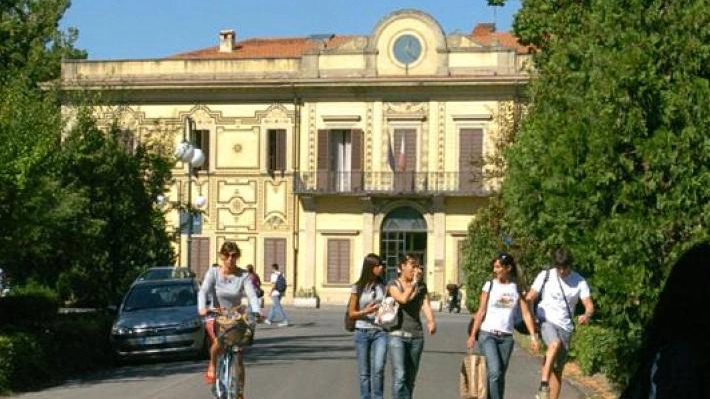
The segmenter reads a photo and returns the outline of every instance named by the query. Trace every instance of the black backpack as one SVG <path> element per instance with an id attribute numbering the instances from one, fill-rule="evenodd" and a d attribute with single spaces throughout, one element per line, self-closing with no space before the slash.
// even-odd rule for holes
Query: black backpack
<path id="1" fill-rule="evenodd" d="M 283 273 L 279 273 L 275 283 L 275 287 L 277 291 L 282 294 L 286 291 L 286 281 L 284 275 L 283 277 Z"/>

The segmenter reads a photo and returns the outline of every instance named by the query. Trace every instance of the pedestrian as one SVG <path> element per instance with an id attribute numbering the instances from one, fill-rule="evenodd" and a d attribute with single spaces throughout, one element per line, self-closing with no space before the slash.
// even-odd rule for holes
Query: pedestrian
<path id="1" fill-rule="evenodd" d="M 645 330 L 637 369 L 621 395 L 621 399 L 668 399 L 672 398 L 699 399 L 710 398 L 710 344 L 707 335 L 710 325 L 710 320 L 705 314 L 709 302 L 706 293 L 710 284 L 710 242 L 704 242 L 695 245 L 681 255 L 672 268 L 658 299 L 651 319 Z"/>
<path id="2" fill-rule="evenodd" d="M 573 312 L 580 298 L 585 309 L 584 314 L 578 316 L 577 320 L 578 324 L 587 324 L 595 311 L 588 284 L 584 278 L 576 272 L 572 270 L 573 260 L 571 253 L 565 248 L 557 248 L 553 253 L 552 260 L 555 267 L 540 272 L 537 276 L 526 297 L 528 303 L 533 303 L 541 291 L 542 296 L 537 309 L 537 318 L 541 321 L 540 330 L 541 338 L 547 347 L 541 371 L 541 380 L 536 399 L 558 399 L 560 393 L 563 370 L 569 349 L 570 340 L 574 329 L 573 318 Z"/>
<path id="3" fill-rule="evenodd" d="M 256 291 L 260 303 L 260 307 L 263 307 L 263 300 L 264 292 L 261 286 L 261 280 L 259 275 L 255 271 L 253 264 L 247 264 L 246 269 L 249 274 L 249 278 Z"/>
<path id="4" fill-rule="evenodd" d="M 502 251 L 491 262 L 494 278 L 484 283 L 480 296 L 480 306 L 474 317 L 473 327 L 467 340 L 467 348 L 473 348 L 478 342 L 478 350 L 485 356 L 487 372 L 488 399 L 503 399 L 505 391 L 505 377 L 514 345 L 513 335 L 514 327 L 514 312 L 518 306 L 529 331 L 535 331 L 533 317 L 517 282 L 518 271 L 513 256 Z M 537 338 L 532 334 L 531 348 L 536 351 L 540 348 Z"/>
<path id="5" fill-rule="evenodd" d="M 391 329 L 388 335 L 388 346 L 389 358 L 392 365 L 392 399 L 408 399 L 412 398 L 419 365 L 424 344 L 424 333 L 420 315 L 422 310 L 426 318 L 428 332 L 433 335 L 436 331 L 436 324 L 430 302 L 426 284 L 422 280 L 423 272 L 418 259 L 415 255 L 407 254 L 400 259 L 398 267 L 399 276 L 388 283 L 387 289 L 388 295 L 399 303 L 399 320 L 397 325 Z"/>
<path id="6" fill-rule="evenodd" d="M 208 315 L 208 295 L 213 299 L 212 307 L 226 309 L 240 307 L 243 295 L 247 296 L 251 313 L 257 320 L 260 316 L 258 299 L 254 288 L 246 270 L 237 267 L 237 260 L 241 257 L 241 252 L 237 244 L 231 241 L 225 241 L 221 247 L 219 256 L 222 264 L 216 268 L 210 268 L 205 275 L 198 294 L 198 313 L 202 316 Z M 218 339 L 214 339 L 216 334 L 213 318 L 206 326 L 207 332 L 211 339 L 209 364 L 205 376 L 205 383 L 210 384 L 214 383 L 217 358 L 223 349 Z M 244 366 L 240 355 L 239 360 L 240 379 L 239 383 L 242 388 L 241 392 L 244 392 Z"/>
<path id="7" fill-rule="evenodd" d="M 289 325 L 288 318 L 281 304 L 281 299 L 285 292 L 285 278 L 279 270 L 279 265 L 275 263 L 271 265 L 272 271 L 270 278 L 270 281 L 272 285 L 270 293 L 270 297 L 272 301 L 272 306 L 267 317 L 264 321 L 267 324 L 272 324 L 275 320 L 274 318 L 278 315 L 281 321 L 278 324 L 279 327 L 285 327 Z"/>
<path id="8" fill-rule="evenodd" d="M 359 279 L 351 287 L 351 293 L 348 305 L 348 314 L 351 319 L 355 319 L 355 330 L 353 338 L 356 354 L 360 388 L 360 399 L 382 399 L 384 387 L 384 374 L 387 351 L 387 332 L 374 323 L 375 314 L 386 293 L 386 288 L 383 277 L 385 269 L 380 257 L 374 253 L 370 253 L 364 258 Z"/>

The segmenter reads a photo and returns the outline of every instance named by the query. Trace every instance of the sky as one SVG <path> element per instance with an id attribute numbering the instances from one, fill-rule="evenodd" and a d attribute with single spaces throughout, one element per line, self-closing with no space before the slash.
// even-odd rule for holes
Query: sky
<path id="1" fill-rule="evenodd" d="M 469 34 L 477 23 L 494 22 L 498 31 L 510 31 L 514 14 L 520 7 L 520 0 L 508 0 L 505 7 L 489 7 L 485 0 L 235 0 L 71 0 L 71 4 L 60 23 L 60 28 L 76 27 L 80 32 L 75 47 L 86 50 L 90 60 L 120 59 L 142 59 L 161 58 L 179 53 L 216 46 L 220 30 L 230 29 L 236 31 L 237 41 L 252 38 L 304 37 L 314 34 L 369 35 L 382 18 L 399 9 L 411 8 L 426 12 L 437 20 L 446 34 L 457 31 Z"/>

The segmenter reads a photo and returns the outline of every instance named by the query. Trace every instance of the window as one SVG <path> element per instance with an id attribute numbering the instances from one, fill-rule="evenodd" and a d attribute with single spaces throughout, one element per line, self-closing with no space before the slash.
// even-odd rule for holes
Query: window
<path id="1" fill-rule="evenodd" d="M 412 128 L 396 128 L 393 132 L 393 148 L 394 154 L 392 158 L 395 164 L 391 166 L 394 172 L 394 187 L 397 192 L 410 192 L 415 190 L 415 181 L 417 158 L 417 130 Z"/>
<path id="2" fill-rule="evenodd" d="M 332 284 L 348 284 L 350 281 L 350 240 L 346 239 L 327 239 L 327 283 Z"/>
<path id="3" fill-rule="evenodd" d="M 130 130 L 120 130 L 118 134 L 118 139 L 121 146 L 127 153 L 131 154 L 135 154 L 136 146 L 136 142 L 134 133 Z"/>
<path id="4" fill-rule="evenodd" d="M 283 172 L 286 168 L 286 133 L 285 129 L 269 129 L 267 132 L 268 135 L 267 166 L 269 172 L 278 171 Z"/>
<path id="5" fill-rule="evenodd" d="M 462 128 L 459 132 L 459 189 L 463 191 L 472 190 L 481 187 L 481 177 L 483 162 L 483 131 L 479 128 Z"/>
<path id="6" fill-rule="evenodd" d="M 203 151 L 205 157 L 205 161 L 201 167 L 195 169 L 203 171 L 209 171 L 210 147 L 210 130 L 194 130 L 194 140 L 195 146 Z"/>
<path id="7" fill-rule="evenodd" d="M 320 130 L 318 137 L 318 188 L 322 190 L 341 192 L 357 191 L 362 189 L 363 173 L 362 169 L 363 159 L 363 131 L 356 129 L 352 130 L 334 129 L 332 130 Z"/>

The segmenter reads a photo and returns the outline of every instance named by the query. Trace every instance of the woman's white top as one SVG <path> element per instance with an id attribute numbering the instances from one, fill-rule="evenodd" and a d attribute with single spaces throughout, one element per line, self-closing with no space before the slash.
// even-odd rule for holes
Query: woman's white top
<path id="1" fill-rule="evenodd" d="M 520 295 L 518 291 L 516 283 L 512 282 L 503 284 L 496 280 L 492 280 L 493 285 L 489 293 L 489 286 L 492 281 L 488 281 L 483 285 L 482 292 L 488 292 L 488 301 L 485 316 L 481 325 L 480 330 L 490 332 L 512 333 L 514 326 L 514 310 L 519 304 Z"/>

